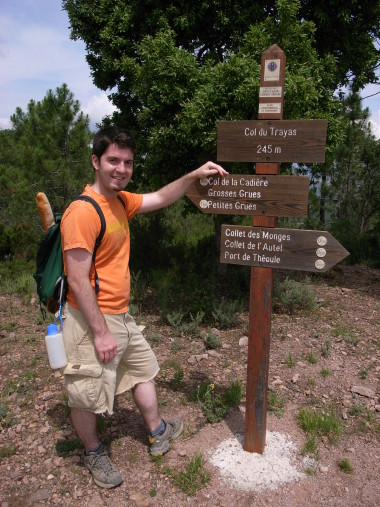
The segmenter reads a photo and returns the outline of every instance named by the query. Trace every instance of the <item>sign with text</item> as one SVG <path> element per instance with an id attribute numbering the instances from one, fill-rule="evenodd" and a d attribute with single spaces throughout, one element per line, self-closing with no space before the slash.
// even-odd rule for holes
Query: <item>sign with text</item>
<path id="1" fill-rule="evenodd" d="M 342 245 L 326 231 L 252 227 L 246 226 L 222 225 L 220 262 L 223 263 L 308 271 L 315 272 L 324 272 L 349 255 Z"/>
<path id="2" fill-rule="evenodd" d="M 281 85 L 276 87 L 260 87 L 259 92 L 259 96 L 260 98 L 267 97 L 277 97 L 281 98 L 283 93 Z"/>
<path id="3" fill-rule="evenodd" d="M 298 217 L 307 216 L 308 208 L 309 177 L 304 176 L 280 175 L 227 175 L 223 177 L 218 175 L 195 181 L 186 193 L 187 197 L 204 213 L 244 215 L 260 215 L 290 217 Z"/>
<path id="4" fill-rule="evenodd" d="M 249 120 L 245 121 L 219 121 L 217 129 L 217 161 L 248 162 L 281 162 L 320 163 L 325 161 L 325 153 L 327 126 L 327 120 Z"/>

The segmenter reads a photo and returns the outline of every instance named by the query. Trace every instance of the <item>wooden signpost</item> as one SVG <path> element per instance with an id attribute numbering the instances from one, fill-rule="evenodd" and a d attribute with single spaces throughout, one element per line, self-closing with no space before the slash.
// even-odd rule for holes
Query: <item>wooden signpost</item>
<path id="1" fill-rule="evenodd" d="M 326 231 L 288 229 L 255 228 L 244 226 L 222 225 L 220 262 L 224 263 L 277 268 L 316 272 L 324 272 L 350 254 Z"/>
<path id="2" fill-rule="evenodd" d="M 269 176 L 243 175 L 228 175 L 223 178 L 218 176 L 196 181 L 186 193 L 187 197 L 201 210 L 205 213 L 242 215 L 274 215 L 278 213 L 285 217 L 298 217 L 307 216 L 308 208 L 309 178 L 305 176 L 291 176 L 287 175 Z"/>
<path id="3" fill-rule="evenodd" d="M 254 162 L 325 162 L 326 135 L 327 131 L 327 120 L 280 120 L 276 121 L 268 120 L 262 121 L 222 121 L 218 123 L 217 152 L 217 161 Z"/>
<path id="4" fill-rule="evenodd" d="M 273 268 L 277 268 L 323 272 L 347 256 L 348 252 L 326 231 L 309 231 L 276 228 L 277 216 L 295 217 L 307 215 L 308 178 L 295 176 L 279 176 L 280 162 L 324 162 L 327 125 L 326 120 L 282 120 L 283 109 L 285 66 L 285 53 L 275 44 L 262 53 L 258 121 L 223 121 L 218 124 L 217 161 L 257 162 L 255 176 L 231 175 L 224 178 L 212 177 L 199 181 L 190 188 L 187 194 L 194 204 L 205 213 L 253 215 L 253 227 L 229 225 L 222 225 L 220 262 L 224 263 L 250 265 L 251 269 L 245 424 L 244 450 L 262 454 L 265 446 L 271 319 L 273 282 Z"/>

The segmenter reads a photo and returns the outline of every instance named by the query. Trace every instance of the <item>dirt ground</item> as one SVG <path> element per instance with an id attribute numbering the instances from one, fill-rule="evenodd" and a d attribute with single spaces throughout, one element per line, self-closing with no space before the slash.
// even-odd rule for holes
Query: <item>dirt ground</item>
<path id="1" fill-rule="evenodd" d="M 379 460 L 380 456 L 380 271 L 358 266 L 337 266 L 325 275 L 313 278 L 311 287 L 317 296 L 319 310 L 307 315 L 273 314 L 272 321 L 269 386 L 274 406 L 268 406 L 267 431 L 284 435 L 295 447 L 293 466 L 301 473 L 298 479 L 280 484 L 274 489 L 238 487 L 222 477 L 219 469 L 209 461 L 219 444 L 244 432 L 244 398 L 239 408 L 232 409 L 220 423 L 207 423 L 200 404 L 191 400 L 191 395 L 204 380 L 211 380 L 217 389 L 224 389 L 233 380 L 240 379 L 245 389 L 247 348 L 240 339 L 247 335 L 249 315 L 240 314 L 236 328 L 220 332 L 221 346 L 212 352 L 206 350 L 201 338 L 174 337 L 171 328 L 161 324 L 157 315 L 142 315 L 135 320 L 146 328 L 144 332 L 162 366 L 156 383 L 163 417 L 182 416 L 185 426 L 184 435 L 173 443 L 169 452 L 157 463 L 149 458 L 146 430 L 129 393 L 118 398 L 114 415 L 101 420 L 100 431 L 111 447 L 113 460 L 123 475 L 124 483 L 114 490 L 102 490 L 95 485 L 83 463 L 82 448 L 68 449 L 71 442 L 75 448 L 76 435 L 71 427 L 61 375 L 49 367 L 44 343 L 45 325 L 38 325 L 38 303 L 8 296 L 0 296 L 0 471 L 1 477 L 0 506 L 46 505 L 95 506 L 181 506 L 190 505 L 213 506 L 380 506 Z M 334 443 L 323 437 L 317 449 L 305 457 L 306 432 L 297 423 L 298 410 L 312 406 L 318 410 L 334 408 L 343 427 L 340 437 Z M 165 471 L 182 469 L 199 451 L 206 460 L 205 468 L 210 472 L 211 481 L 193 496 L 182 493 Z M 182 368 L 184 376 L 176 387 L 172 381 L 177 369 Z M 338 464 L 347 459 L 352 468 L 351 474 L 344 472 Z"/>

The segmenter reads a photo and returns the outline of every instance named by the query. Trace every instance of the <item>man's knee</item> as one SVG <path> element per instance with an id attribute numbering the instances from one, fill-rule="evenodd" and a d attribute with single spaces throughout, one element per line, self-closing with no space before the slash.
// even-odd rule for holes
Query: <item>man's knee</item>
<path id="1" fill-rule="evenodd" d="M 139 382 L 138 382 L 133 386 L 132 391 L 133 392 L 134 392 L 140 388 L 144 388 L 145 387 L 149 389 L 154 389 L 155 391 L 155 381 L 154 379 L 150 379 L 150 380 Z"/>

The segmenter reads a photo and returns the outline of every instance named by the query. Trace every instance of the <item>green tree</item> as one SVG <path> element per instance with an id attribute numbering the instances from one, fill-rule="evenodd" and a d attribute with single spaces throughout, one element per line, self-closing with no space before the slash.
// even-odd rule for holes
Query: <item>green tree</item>
<path id="1" fill-rule="evenodd" d="M 331 53 L 336 59 L 337 64 L 336 81 L 337 86 L 350 84 L 356 92 L 369 82 L 379 81 L 375 74 L 379 63 L 379 56 L 378 43 L 380 27 L 380 2 L 376 0 L 301 0 L 301 7 L 299 15 L 306 20 L 313 22 L 316 26 L 315 41 L 318 53 L 321 57 Z"/>
<path id="2" fill-rule="evenodd" d="M 89 129 L 89 119 L 80 110 L 80 105 L 68 88 L 65 83 L 61 87 L 57 87 L 55 91 L 49 90 L 41 102 L 30 101 L 27 107 L 27 112 L 23 112 L 21 108 L 17 108 L 15 114 L 10 117 L 13 126 L 15 143 L 17 147 L 18 169 L 22 171 L 33 193 L 43 191 L 51 198 L 52 202 L 58 209 L 62 209 L 74 196 L 87 179 L 89 174 L 90 156 L 89 146 L 91 139 L 91 133 Z"/>
<path id="3" fill-rule="evenodd" d="M 0 221 L 14 239 L 16 249 L 22 251 L 21 234 L 29 238 L 39 238 L 42 227 L 36 205 L 35 197 L 38 192 L 45 192 L 55 213 L 61 213 L 71 199 L 81 191 L 83 187 L 92 177 L 90 166 L 90 147 L 91 135 L 88 117 L 81 112 L 79 103 L 68 89 L 67 85 L 63 84 L 54 91 L 49 90 L 41 102 L 30 101 L 25 112 L 19 107 L 11 117 L 12 129 L 0 131 Z M 26 234 L 27 229 L 31 234 Z"/>
<path id="4" fill-rule="evenodd" d="M 210 61 L 221 62 L 228 58 L 229 53 L 238 49 L 245 34 L 250 27 L 264 21 L 269 17 L 277 20 L 284 1 L 266 0 L 204 0 L 189 2 L 185 0 L 154 1 L 150 0 L 62 0 L 62 6 L 69 14 L 73 39 L 82 39 L 86 44 L 88 61 L 93 73 L 95 84 L 103 90 L 119 87 L 119 93 L 127 93 L 131 75 L 123 73 L 125 60 L 138 58 L 137 48 L 145 36 L 154 36 L 163 29 L 171 29 L 175 35 L 175 45 L 195 55 L 198 62 L 205 64 Z M 380 3 L 376 0 L 301 0 L 297 17 L 299 21 L 312 21 L 316 27 L 315 42 L 318 53 L 321 57 L 330 54 L 337 58 L 336 84 L 347 84 L 347 80 L 354 77 L 359 86 L 376 78 L 374 72 L 378 62 L 379 54 L 374 44 L 379 36 Z"/>
<path id="5" fill-rule="evenodd" d="M 246 0 L 187 2 L 180 0 L 159 1 L 91 0 L 63 0 L 62 4 L 69 14 L 73 39 L 81 39 L 86 43 L 87 57 L 95 84 L 101 89 L 112 90 L 111 98 L 118 110 L 109 121 L 128 127 L 137 138 L 140 156 L 137 160 L 135 172 L 137 176 L 130 188 L 138 191 L 155 188 L 183 174 L 208 158 L 216 159 L 216 125 L 219 120 L 257 119 L 261 53 L 275 43 L 283 49 L 287 58 L 285 82 L 284 118 L 324 118 L 329 121 L 325 163 L 302 168 L 315 180 L 317 190 L 313 196 L 315 207 L 314 226 L 325 225 L 330 217 L 330 208 L 339 186 L 334 187 L 336 146 L 341 146 L 346 133 L 341 118 L 340 101 L 334 94 L 341 85 L 350 85 L 354 91 L 376 79 L 375 74 L 379 53 L 375 45 L 379 33 L 380 3 L 369 0 L 275 0 L 253 2 Z M 253 164 L 225 164 L 233 172 L 254 172 Z M 160 227 L 155 227 L 150 239 L 155 246 L 162 240 L 154 234 Z M 283 164 L 282 171 L 290 169 Z"/>
<path id="6" fill-rule="evenodd" d="M 81 35 L 86 41 L 95 81 L 100 86 L 117 86 L 112 98 L 119 110 L 112 119 L 115 123 L 128 126 L 136 136 L 141 153 L 144 157 L 144 169 L 139 176 L 139 181 L 147 181 L 155 187 L 176 177 L 208 158 L 216 158 L 216 124 L 219 119 L 257 119 L 261 53 L 275 42 L 286 52 L 287 60 L 284 114 L 286 118 L 328 118 L 332 136 L 337 126 L 335 99 L 334 100 L 336 61 L 330 57 L 319 58 L 314 46 L 315 26 L 311 22 L 298 21 L 300 3 L 296 0 L 279 0 L 276 4 L 276 14 L 250 26 L 245 23 L 245 33 L 235 37 L 235 43 L 224 40 L 222 58 L 206 57 L 199 40 L 195 48 L 189 43 L 178 44 L 178 35 L 169 25 L 162 9 L 157 10 L 165 21 L 148 31 L 149 13 L 134 27 L 137 35 L 132 39 L 128 36 L 137 3 L 113 2 L 101 2 L 93 20 L 94 5 L 83 1 L 63 3 L 68 11 L 77 36 Z M 206 3 L 214 6 L 219 7 L 218 3 Z M 204 54 L 203 58 L 198 57 L 200 52 Z"/>
<path id="7" fill-rule="evenodd" d="M 361 234 L 372 229 L 380 223 L 380 141 L 375 139 L 369 123 L 369 108 L 362 109 L 360 97 L 353 92 L 342 104 L 342 112 L 345 125 L 344 136 L 336 151 L 336 160 L 332 180 L 332 186 L 335 192 L 336 206 L 336 219 L 345 226 L 345 233 Z"/>

